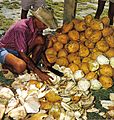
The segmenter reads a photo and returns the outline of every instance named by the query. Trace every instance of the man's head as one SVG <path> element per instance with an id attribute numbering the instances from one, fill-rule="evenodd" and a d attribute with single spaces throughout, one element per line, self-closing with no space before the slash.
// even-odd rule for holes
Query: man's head
<path id="1" fill-rule="evenodd" d="M 51 10 L 48 9 L 43 7 L 39 7 L 36 11 L 32 11 L 33 16 L 39 20 L 37 21 L 40 21 L 48 27 L 52 29 L 56 29 L 57 27 L 57 22 L 52 13 Z"/>

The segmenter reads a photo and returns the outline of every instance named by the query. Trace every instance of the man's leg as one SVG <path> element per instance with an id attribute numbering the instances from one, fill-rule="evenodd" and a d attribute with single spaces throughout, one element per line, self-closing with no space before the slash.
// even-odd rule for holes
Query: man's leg
<path id="1" fill-rule="evenodd" d="M 34 49 L 32 51 L 32 60 L 33 60 L 35 64 L 37 64 L 42 61 L 44 62 L 42 63 L 46 65 L 44 66 L 50 66 L 50 65 L 46 58 L 45 57 L 45 51 L 47 47 L 48 43 L 48 41 L 45 37 L 40 35 L 41 36 L 38 36 L 35 40 L 33 45 L 32 45 Z"/>
<path id="2" fill-rule="evenodd" d="M 32 59 L 34 63 L 38 64 L 42 57 L 43 50 L 43 46 L 41 45 L 37 46 L 36 46 L 32 52 Z"/>
<path id="3" fill-rule="evenodd" d="M 42 6 L 46 6 L 46 1 L 44 0 L 34 0 L 33 9 L 36 10 L 40 7 Z"/>
<path id="4" fill-rule="evenodd" d="M 95 16 L 96 19 L 99 19 L 101 14 L 102 14 L 106 1 L 98 0 L 98 6 Z"/>
<path id="5" fill-rule="evenodd" d="M 110 20 L 110 25 L 113 25 L 113 21 L 114 13 L 114 3 L 110 2 L 109 3 L 109 7 L 108 16 Z"/>
<path id="6" fill-rule="evenodd" d="M 5 68 L 9 69 L 11 72 L 16 73 L 22 73 L 26 68 L 26 63 L 22 60 L 20 58 L 16 57 L 18 55 L 17 51 L 12 50 L 10 49 L 0 48 L 0 63 L 5 66 Z"/>
<path id="7" fill-rule="evenodd" d="M 39 62 L 41 58 L 41 56 L 44 50 L 45 46 L 45 40 L 44 36 L 40 35 L 38 35 L 35 39 L 33 43 L 30 44 L 28 54 L 32 54 L 32 59 L 34 62 L 35 63 Z"/>
<path id="8" fill-rule="evenodd" d="M 26 63 L 21 59 L 10 53 L 8 53 L 5 57 L 5 63 L 4 64 L 11 72 L 20 74 L 21 73 L 25 71 L 26 67 Z"/>
<path id="9" fill-rule="evenodd" d="M 28 10 L 23 10 L 22 8 L 21 13 L 21 19 L 26 19 L 27 18 Z"/>
<path id="10" fill-rule="evenodd" d="M 32 5 L 33 0 L 21 0 L 21 8 L 22 6 L 21 15 L 21 19 L 26 19 L 27 17 L 28 12 Z"/>
<path id="11" fill-rule="evenodd" d="M 40 61 L 47 69 L 47 66 L 51 66 L 53 65 L 49 63 L 45 55 L 45 51 L 44 47 L 46 46 L 43 45 L 40 45 L 36 46 L 37 47 L 33 50 L 32 55 L 32 59 L 36 65 L 39 64 Z"/>

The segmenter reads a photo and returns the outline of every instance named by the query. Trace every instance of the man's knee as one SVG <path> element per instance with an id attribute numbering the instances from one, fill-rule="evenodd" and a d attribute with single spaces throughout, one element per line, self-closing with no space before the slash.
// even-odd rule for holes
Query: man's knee
<path id="1" fill-rule="evenodd" d="M 25 71 L 26 67 L 26 63 L 24 62 L 25 61 L 19 60 L 15 66 L 15 70 L 17 73 L 21 73 Z"/>
<path id="2" fill-rule="evenodd" d="M 35 38 L 35 43 L 38 45 L 44 45 L 45 43 L 45 38 L 44 37 L 40 35 L 41 36 L 37 36 L 36 40 Z"/>

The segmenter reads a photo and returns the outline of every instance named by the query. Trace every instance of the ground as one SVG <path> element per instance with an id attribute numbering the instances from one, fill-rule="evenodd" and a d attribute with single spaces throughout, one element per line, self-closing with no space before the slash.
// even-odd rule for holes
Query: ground
<path id="1" fill-rule="evenodd" d="M 0 0 L 0 27 L 1 25 L 0 30 L 0 34 L 1 34 L 8 29 L 11 24 L 15 21 L 19 19 L 20 19 L 21 8 L 20 1 L 21 0 Z M 78 4 L 77 5 L 76 18 L 82 18 L 88 14 L 92 14 L 94 17 L 97 7 L 97 0 L 79 0 Z M 54 0 L 46 0 L 48 6 L 49 6 L 54 9 L 54 12 L 56 17 L 58 21 L 58 23 L 62 24 L 63 16 L 63 8 L 64 10 L 63 6 L 64 6 L 62 1 L 64 0 L 58 0 L 58 2 L 57 2 Z M 105 8 L 103 12 L 102 16 L 106 16 L 107 15 L 108 7 L 108 3 L 106 3 Z"/>

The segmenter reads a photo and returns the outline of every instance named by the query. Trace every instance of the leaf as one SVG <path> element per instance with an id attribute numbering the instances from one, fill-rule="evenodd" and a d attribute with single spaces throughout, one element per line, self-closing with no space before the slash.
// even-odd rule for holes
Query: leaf
<path id="1" fill-rule="evenodd" d="M 87 116 L 88 120 L 106 120 L 97 113 L 91 112 L 92 113 L 88 113 Z"/>
<path id="2" fill-rule="evenodd" d="M 101 89 L 96 91 L 92 91 L 93 97 L 94 95 L 96 100 L 95 101 L 95 107 L 99 109 L 100 111 L 105 112 L 107 111 L 105 108 L 104 109 L 100 103 L 100 100 L 109 100 L 110 98 L 109 97 L 110 93 L 113 93 L 114 91 L 114 84 L 112 87 L 106 90 L 107 89 Z"/>
<path id="3" fill-rule="evenodd" d="M 6 85 L 11 85 L 12 84 L 14 80 L 12 79 L 7 79 L 4 77 L 2 72 L 0 72 L 0 83 Z"/>

